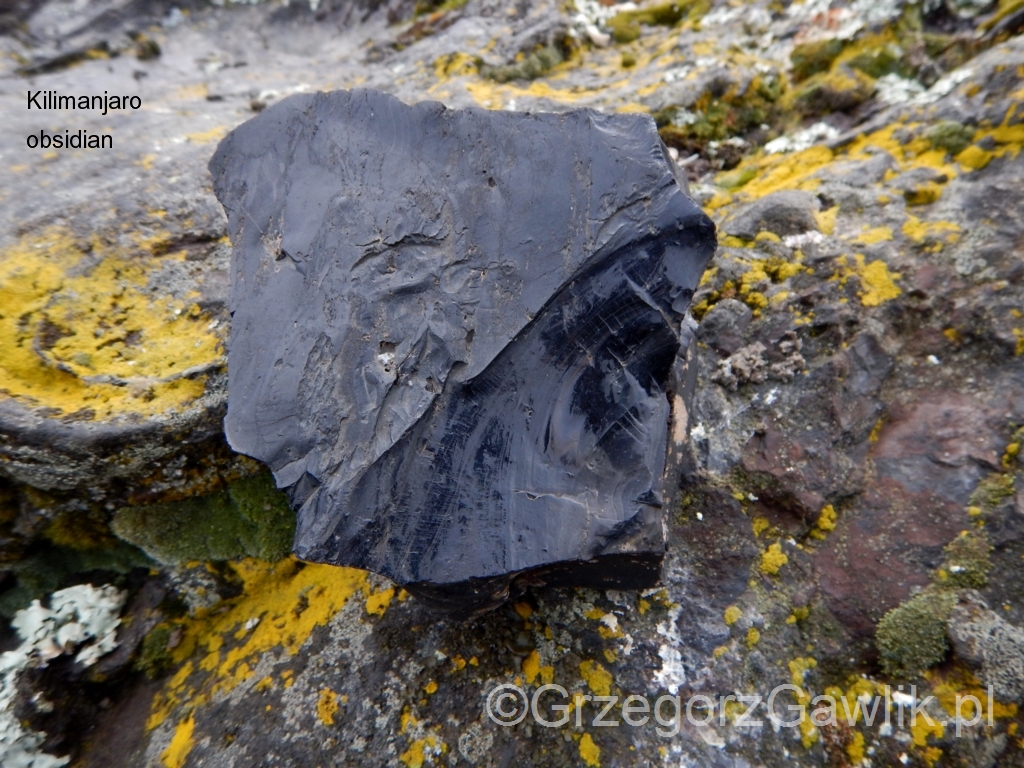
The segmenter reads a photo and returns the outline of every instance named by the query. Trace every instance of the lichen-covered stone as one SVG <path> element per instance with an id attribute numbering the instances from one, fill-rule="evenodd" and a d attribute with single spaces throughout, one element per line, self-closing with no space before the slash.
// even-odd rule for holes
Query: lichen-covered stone
<path id="1" fill-rule="evenodd" d="M 752 242 L 760 232 L 769 232 L 779 236 L 797 235 L 820 230 L 816 214 L 820 207 L 819 201 L 811 193 L 799 191 L 780 191 L 765 196 L 742 208 L 726 221 L 723 227 L 724 233 Z"/>
<path id="2" fill-rule="evenodd" d="M 694 472 L 668 517 L 663 587 L 643 593 L 532 588 L 516 603 L 459 626 L 440 619 L 385 579 L 326 565 L 252 561 L 165 567 L 145 559 L 131 572 L 62 570 L 61 563 L 110 546 L 105 520 L 117 509 L 205 495 L 254 470 L 218 437 L 223 399 L 196 422 L 181 403 L 124 432 L 71 449 L 64 438 L 83 425 L 41 408 L 42 433 L 4 432 L 0 465 L 0 598 L 21 589 L 20 566 L 67 584 L 102 578 L 132 589 L 171 589 L 150 613 L 129 611 L 117 650 L 90 669 L 119 664 L 152 628 L 166 625 L 171 666 L 152 683 L 141 674 L 88 681 L 58 663 L 20 678 L 16 716 L 50 735 L 49 749 L 91 768 L 346 764 L 354 766 L 529 765 L 828 765 L 1013 766 L 1021 763 L 1022 704 L 1011 699 L 1020 668 L 1006 652 L 984 657 L 987 639 L 1012 654 L 1024 617 L 1024 482 L 1019 447 L 1024 419 L 1024 267 L 1020 258 L 1023 145 L 1020 0 L 1005 0 L 970 18 L 960 4 L 862 3 L 712 3 L 668 26 L 641 22 L 637 40 L 615 44 L 607 22 L 618 7 L 580 0 L 575 11 L 548 0 L 427 4 L 415 19 L 411 3 L 296 2 L 230 6 L 142 4 L 76 6 L 45 0 L 0 9 L 0 68 L 12 86 L 0 94 L 6 122 L 0 134 L 0 249 L 44 244 L 50 226 L 69 228 L 84 259 L 116 242 L 127 262 L 145 269 L 155 298 L 198 289 L 203 318 L 181 327 L 218 336 L 226 330 L 227 254 L 223 214 L 204 178 L 216 140 L 257 111 L 293 92 L 375 86 L 410 104 L 430 98 L 460 109 L 650 111 L 700 203 L 718 224 L 772 192 L 796 190 L 817 198 L 816 229 L 787 236 L 764 230 L 752 240 L 726 236 L 694 297 L 699 384 L 689 416 Z M 593 702 L 582 700 L 579 728 L 500 727 L 485 715 L 482 702 L 496 683 L 519 684 L 529 697 L 550 679 L 573 695 L 738 695 L 798 684 L 803 705 L 826 693 L 837 698 L 838 723 L 795 727 L 743 726 L 730 700 L 722 719 L 663 738 L 654 726 L 595 727 Z M 41 113 L 24 110 L 25 88 L 140 93 L 147 108 L 132 115 L 74 115 L 85 128 L 114 131 L 117 153 L 29 153 L 23 143 Z M 921 590 L 957 594 L 944 661 L 911 680 L 885 676 L 873 641 L 879 620 Z M 866 102 L 845 111 L 806 116 L 793 108 L 792 50 L 822 39 L 839 52 L 823 72 L 893 67 Z M 894 685 L 911 683 L 935 723 L 900 724 L 894 704 L 887 728 L 843 714 Z M 768 376 L 731 387 L 711 380 L 723 360 L 756 343 Z M 534 79 L 497 83 L 480 69 L 519 64 L 550 43 L 566 58 Z M 944 120 L 975 130 L 967 147 L 955 155 L 927 135 Z M 43 5 L 78 28 L 57 51 L 64 27 L 32 21 L 27 35 L 8 33 Z M 957 697 L 976 696 L 984 710 L 978 727 L 952 723 Z M 140 29 L 160 45 L 160 58 L 138 61 L 130 33 Z M 965 609 L 974 596 L 949 578 L 956 564 L 988 608 Z M 218 396 L 221 372 L 212 371 L 204 394 Z M 99 549 L 48 549 L 77 539 Z M 1006 684 L 989 708 L 987 684 Z"/>
<path id="3" fill-rule="evenodd" d="M 874 92 L 874 81 L 859 70 L 846 65 L 841 65 L 826 73 L 819 73 L 809 78 L 794 94 L 794 105 L 807 115 L 818 115 L 851 110 L 868 100 Z"/>
<path id="4" fill-rule="evenodd" d="M 1007 622 L 995 612 L 989 609 L 983 598 L 976 593 L 967 592 L 950 614 L 948 633 L 957 656 L 980 671 L 983 683 L 992 686 L 994 694 L 1004 700 L 1024 703 L 1024 630 Z"/>

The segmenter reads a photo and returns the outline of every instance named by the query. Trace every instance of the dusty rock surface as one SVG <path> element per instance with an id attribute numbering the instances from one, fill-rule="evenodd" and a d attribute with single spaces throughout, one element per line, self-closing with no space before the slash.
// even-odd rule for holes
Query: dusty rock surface
<path id="1" fill-rule="evenodd" d="M 39 749 L 90 766 L 392 765 L 1023 766 L 1019 651 L 1024 620 L 1024 159 L 1024 12 L 1019 2 L 688 2 L 663 7 L 537 2 L 373 5 L 339 2 L 210 6 L 122 0 L 88 3 L 23 0 L 0 14 L 0 164 L 0 607 L 6 616 L 75 583 L 115 584 L 129 592 L 116 651 L 86 670 L 67 653 L 22 673 L 0 716 L 46 736 Z M 646 593 L 539 590 L 468 625 L 445 622 L 382 579 L 331 566 L 230 558 L 277 551 L 279 501 L 245 483 L 260 467 L 228 450 L 222 436 L 229 246 L 205 165 L 223 134 L 287 93 L 355 87 L 378 87 L 410 103 L 432 98 L 453 106 L 559 111 L 578 107 L 649 112 L 690 180 L 691 193 L 720 226 L 720 248 L 696 295 L 699 383 L 689 423 L 693 470 L 673 507 L 662 587 Z M 565 726 L 497 725 L 484 711 L 489 691 L 504 683 L 532 694 L 547 682 L 579 695 L 621 697 L 600 726 L 595 702 L 580 699 Z M 717 708 L 705 726 L 624 723 L 622 698 L 704 694 Z M 828 694 L 838 701 L 839 717 L 788 727 L 719 697 L 769 693 L 785 683 L 776 711 Z M 140 109 L 100 113 L 26 109 L 26 91 L 138 95 Z M 897 718 L 905 698 L 890 702 L 891 722 L 845 716 L 889 685 L 904 698 L 912 688 L 932 720 Z M 113 150 L 29 149 L 27 136 L 68 129 L 113 135 Z M 953 723 L 958 697 L 974 695 L 981 710 Z M 208 526 L 174 526 L 179 509 Z M 3 630 L 3 651 L 20 645 L 13 629 Z M 693 721 L 703 722 L 707 700 L 694 700 Z M 154 541 L 157 520 L 174 541 Z"/>

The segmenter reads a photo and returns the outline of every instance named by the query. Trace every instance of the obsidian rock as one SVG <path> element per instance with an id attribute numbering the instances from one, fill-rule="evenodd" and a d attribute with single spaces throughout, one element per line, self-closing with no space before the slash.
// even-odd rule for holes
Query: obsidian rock
<path id="1" fill-rule="evenodd" d="M 234 246 L 227 435 L 233 448 L 268 463 L 298 512 L 295 553 L 307 560 L 359 567 L 386 575 L 413 592 L 463 616 L 493 606 L 530 582 L 635 589 L 656 584 L 665 548 L 663 519 L 678 487 L 693 371 L 687 356 L 694 335 L 685 311 L 716 244 L 713 224 L 688 197 L 649 117 L 633 114 L 604 115 L 587 109 L 551 115 L 450 109 L 432 101 L 409 106 L 379 91 L 360 90 L 290 97 L 239 127 L 223 140 L 210 164 L 216 193 L 226 210 Z"/>

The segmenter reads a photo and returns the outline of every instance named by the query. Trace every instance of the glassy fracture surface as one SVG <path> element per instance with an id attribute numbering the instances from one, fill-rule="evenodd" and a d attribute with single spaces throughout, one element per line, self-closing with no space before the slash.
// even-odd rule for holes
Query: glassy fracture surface
<path id="1" fill-rule="evenodd" d="M 234 449 L 268 463 L 298 512 L 295 552 L 304 559 L 373 570 L 459 615 L 494 607 L 525 584 L 539 583 L 639 589 L 656 584 L 665 547 L 663 518 L 677 489 L 693 371 L 686 366 L 692 337 L 685 310 L 715 247 L 714 225 L 684 193 L 649 116 L 585 111 L 551 115 L 450 109 L 432 101 L 409 106 L 379 91 L 360 90 L 290 97 L 227 135 L 210 164 L 217 196 L 226 209 L 234 247 L 227 436 Z"/>

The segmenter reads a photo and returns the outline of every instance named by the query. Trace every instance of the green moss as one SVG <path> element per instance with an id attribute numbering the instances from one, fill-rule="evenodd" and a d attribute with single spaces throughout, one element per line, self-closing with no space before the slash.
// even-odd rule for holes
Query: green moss
<path id="1" fill-rule="evenodd" d="M 110 574 L 125 574 L 137 567 L 151 567 L 152 563 L 143 552 L 125 543 L 119 541 L 107 549 L 85 551 L 47 544 L 37 546 L 23 558 L 4 567 L 13 572 L 16 578 L 16 586 L 0 594 L 0 615 L 11 617 L 18 610 L 28 607 L 34 599 L 40 599 L 56 590 L 84 581 L 88 575 L 103 572 Z"/>
<path id="2" fill-rule="evenodd" d="M 228 492 L 242 516 L 256 528 L 256 546 L 253 556 L 270 561 L 276 561 L 286 556 L 291 550 L 294 538 L 295 518 L 284 493 L 278 491 L 271 475 L 267 473 L 241 479 L 230 484 Z"/>
<path id="3" fill-rule="evenodd" d="M 980 482 L 970 497 L 969 506 L 981 508 L 982 513 L 989 513 L 1013 497 L 1014 493 L 1014 479 L 1012 475 L 1003 473 L 993 473 Z"/>
<path id="4" fill-rule="evenodd" d="M 756 171 L 754 168 L 746 167 L 717 176 L 716 183 L 728 190 L 735 190 L 742 187 L 756 176 Z"/>
<path id="5" fill-rule="evenodd" d="M 606 24 L 614 41 L 621 44 L 633 42 L 641 36 L 641 25 L 673 27 L 685 17 L 696 18 L 705 13 L 710 4 L 705 0 L 689 0 L 685 2 L 666 3 L 642 9 L 622 12 L 613 16 Z"/>
<path id="6" fill-rule="evenodd" d="M 889 74 L 897 74 L 903 77 L 909 77 L 913 74 L 911 69 L 904 60 L 902 50 L 894 44 L 889 44 L 864 50 L 847 60 L 848 65 L 862 72 L 871 77 L 876 79 Z"/>
<path id="7" fill-rule="evenodd" d="M 876 630 L 875 641 L 885 673 L 891 676 L 916 676 L 943 660 L 948 650 L 946 635 L 946 623 L 956 602 L 955 593 L 932 588 L 913 597 L 888 613 L 881 619 Z"/>
<path id="8" fill-rule="evenodd" d="M 89 509 L 85 510 L 74 509 L 62 511 L 48 524 L 44 532 L 45 537 L 55 545 L 77 550 L 87 550 L 106 549 L 115 545 L 117 541 L 111 534 L 106 520 L 106 516 L 100 509 Z"/>
<path id="9" fill-rule="evenodd" d="M 624 52 L 621 57 L 621 66 L 624 68 L 631 68 L 636 65 L 637 61 L 634 55 L 627 52 Z"/>
<path id="10" fill-rule="evenodd" d="M 965 531 L 945 548 L 945 560 L 937 575 L 937 582 L 941 587 L 983 589 L 988 583 L 987 575 L 992 566 L 990 555 L 990 545 L 984 533 L 979 531 Z"/>
<path id="11" fill-rule="evenodd" d="M 441 13 L 460 9 L 465 6 L 468 0 L 443 0 L 441 3 L 436 0 L 419 0 L 414 7 L 413 15 L 416 17 L 434 13 Z"/>
<path id="12" fill-rule="evenodd" d="M 290 550 L 294 532 L 295 519 L 283 494 L 276 490 L 268 473 L 233 482 L 226 490 L 206 496 L 171 503 L 125 508 L 117 512 L 110 526 L 119 537 L 139 547 L 156 560 L 166 564 L 175 564 L 195 560 L 226 560 L 249 556 L 271 561 L 284 557 Z"/>
<path id="13" fill-rule="evenodd" d="M 513 64 L 498 66 L 481 65 L 479 72 L 482 77 L 501 83 L 517 80 L 530 80 L 538 78 L 564 61 L 564 56 L 561 50 L 555 46 L 546 46 L 536 50 L 520 62 Z"/>
<path id="14" fill-rule="evenodd" d="M 173 666 L 174 660 L 169 648 L 172 632 L 171 627 L 165 624 L 161 624 L 148 633 L 142 642 L 140 652 L 133 667 L 138 671 L 144 672 L 148 678 L 155 679 L 164 675 Z"/>
<path id="15" fill-rule="evenodd" d="M 953 121 L 941 121 L 927 130 L 926 137 L 933 147 L 943 149 L 954 155 L 958 154 L 970 145 L 976 130 Z"/>
<path id="16" fill-rule="evenodd" d="M 5 526 L 14 522 L 17 517 L 19 509 L 18 500 L 15 490 L 2 478 L 0 478 L 0 526 Z"/>
<path id="17" fill-rule="evenodd" d="M 837 39 L 830 39 L 805 43 L 795 46 L 790 56 L 793 67 L 792 74 L 794 81 L 800 82 L 815 74 L 828 71 L 832 64 L 843 50 L 844 42 Z"/>
<path id="18" fill-rule="evenodd" d="M 848 111 L 860 105 L 873 95 L 875 88 L 874 81 L 862 72 L 846 65 L 840 65 L 828 73 L 820 73 L 808 79 L 794 94 L 794 106 L 801 112 L 808 116 L 825 114 L 832 112 Z"/>
<path id="19" fill-rule="evenodd" d="M 1011 15 L 1024 8 L 1024 0 L 1000 0 L 996 13 L 986 20 L 980 25 L 980 29 L 987 31 L 998 24 Z"/>
<path id="20" fill-rule="evenodd" d="M 629 12 L 618 14 L 610 19 L 607 24 L 608 28 L 613 39 L 616 43 L 625 44 L 631 43 L 639 38 L 641 34 L 641 29 L 640 24 L 631 18 Z"/>
<path id="21" fill-rule="evenodd" d="M 697 117 L 687 124 L 676 123 L 679 107 L 671 107 L 652 114 L 666 144 L 689 154 L 698 153 L 704 157 L 709 141 L 721 142 L 732 137 L 742 136 L 764 124 L 773 124 L 779 120 L 781 113 L 780 105 L 785 86 L 780 78 L 772 76 L 754 78 L 741 94 L 733 87 L 717 94 L 710 91 L 704 92 L 688 110 Z M 740 160 L 739 153 L 732 164 L 726 164 L 726 168 L 734 166 Z"/>

